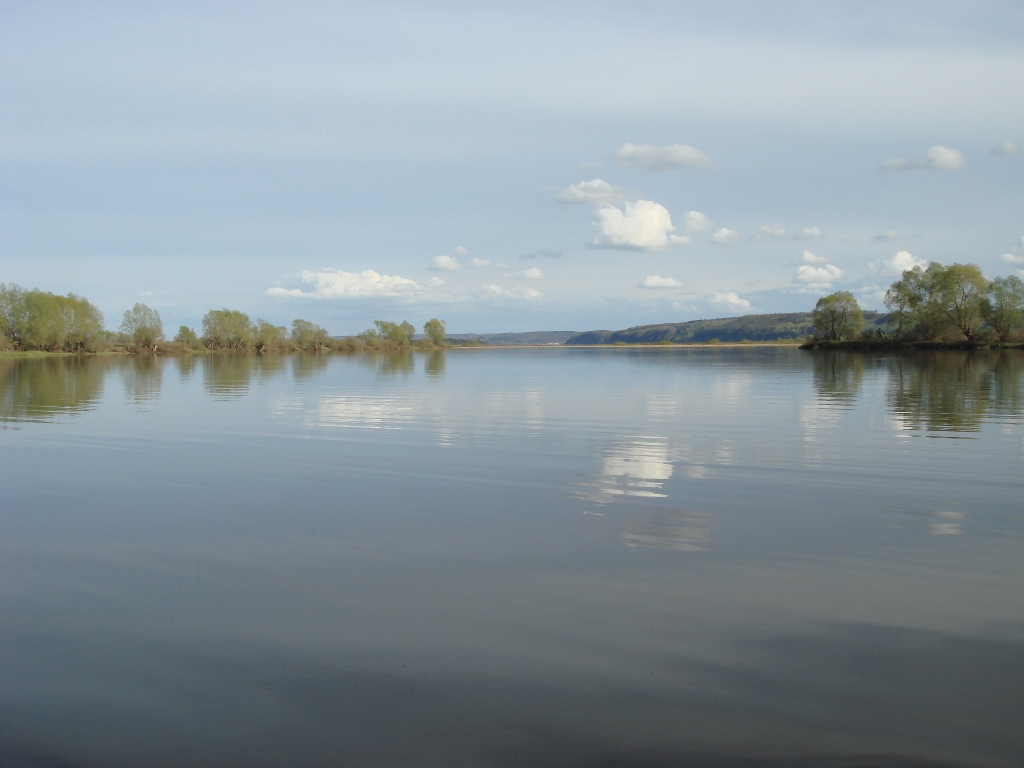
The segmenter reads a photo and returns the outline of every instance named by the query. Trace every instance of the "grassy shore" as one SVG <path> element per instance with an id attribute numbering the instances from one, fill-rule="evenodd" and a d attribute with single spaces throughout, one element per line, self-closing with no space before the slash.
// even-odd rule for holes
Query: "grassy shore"
<path id="1" fill-rule="evenodd" d="M 884 339 L 880 340 L 870 340 L 834 341 L 812 341 L 800 345 L 800 349 L 815 350 L 881 351 L 914 350 L 985 350 L 1024 349 L 1024 343 L 1016 342 L 987 342 L 957 341 L 953 342 L 931 341 L 905 341 Z"/>

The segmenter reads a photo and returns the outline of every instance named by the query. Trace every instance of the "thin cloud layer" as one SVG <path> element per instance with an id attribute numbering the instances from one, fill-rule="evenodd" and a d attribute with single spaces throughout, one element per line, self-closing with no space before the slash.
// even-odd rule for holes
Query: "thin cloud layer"
<path id="1" fill-rule="evenodd" d="M 802 261 L 806 264 L 810 264 L 814 265 L 827 263 L 827 258 L 813 253 L 808 250 L 804 250 L 802 257 Z"/>
<path id="2" fill-rule="evenodd" d="M 535 280 L 544 278 L 543 272 L 537 267 L 533 267 L 526 270 L 523 274 L 524 278 Z"/>
<path id="3" fill-rule="evenodd" d="M 872 236 L 872 241 L 879 242 L 895 240 L 901 237 L 900 233 L 894 230 L 888 230 L 882 233 Z"/>
<path id="4" fill-rule="evenodd" d="M 484 296 L 491 297 L 498 297 L 523 300 L 538 300 L 542 298 L 543 294 L 533 288 L 529 288 L 516 286 L 506 288 L 496 284 L 490 284 L 482 286 L 481 291 Z"/>
<path id="5" fill-rule="evenodd" d="M 671 277 L 664 277 L 657 275 L 648 275 L 642 282 L 638 284 L 638 287 L 650 289 L 666 289 L 677 288 L 682 286 L 681 282 Z"/>
<path id="6" fill-rule="evenodd" d="M 891 159 L 881 164 L 880 168 L 884 170 L 930 170 L 951 171 L 960 170 L 966 167 L 966 160 L 963 154 L 959 150 L 939 145 L 935 145 L 926 151 L 926 159 L 922 161 L 914 159 Z"/>
<path id="7" fill-rule="evenodd" d="M 902 276 L 903 272 L 918 267 L 926 267 L 928 264 L 927 260 L 914 257 L 909 251 L 901 250 L 888 259 L 876 261 L 869 264 L 869 269 L 874 276 L 886 278 L 890 277 L 897 278 Z"/>
<path id="8" fill-rule="evenodd" d="M 1020 146 L 1011 140 L 1006 140 L 995 147 L 991 150 L 991 154 L 999 156 L 1007 156 L 1019 154 L 1021 150 Z"/>
<path id="9" fill-rule="evenodd" d="M 675 231 L 669 212 L 660 204 L 647 200 L 639 200 L 633 203 L 627 202 L 622 210 L 613 206 L 604 206 L 598 209 L 595 225 L 599 231 L 598 236 L 594 238 L 591 244 L 596 247 L 651 251 L 658 251 L 672 246 L 685 245 L 690 242 L 690 237 L 671 234 Z"/>
<path id="10" fill-rule="evenodd" d="M 308 290 L 274 287 L 265 291 L 266 295 L 276 297 L 301 297 L 323 299 L 367 297 L 391 297 L 407 295 L 420 289 L 419 285 L 411 279 L 381 274 L 373 270 L 365 270 L 359 273 L 328 269 L 319 272 L 305 271 L 301 273 L 302 282 L 312 287 Z"/>
<path id="11" fill-rule="evenodd" d="M 614 186 L 598 178 L 588 181 L 582 181 L 560 191 L 555 199 L 567 203 L 580 203 L 596 205 L 614 205 L 624 201 L 624 191 L 619 187 Z"/>
<path id="12" fill-rule="evenodd" d="M 621 165 L 628 167 L 636 167 L 651 170 L 668 170 L 688 168 L 710 168 L 712 164 L 709 158 L 701 151 L 691 146 L 680 144 L 664 145 L 666 146 L 640 145 L 627 143 L 618 149 L 615 156 Z"/>

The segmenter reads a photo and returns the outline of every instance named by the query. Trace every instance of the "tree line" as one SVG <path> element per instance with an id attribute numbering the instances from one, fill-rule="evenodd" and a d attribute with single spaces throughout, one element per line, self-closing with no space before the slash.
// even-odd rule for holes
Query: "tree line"
<path id="1" fill-rule="evenodd" d="M 812 314 L 816 339 L 827 341 L 851 340 L 882 337 L 894 340 L 925 341 L 1009 342 L 1019 340 L 1024 332 L 1024 281 L 1015 276 L 986 279 L 977 265 L 955 263 L 948 266 L 932 261 L 927 267 L 916 267 L 907 271 L 885 291 L 884 305 L 890 311 L 884 328 L 871 332 L 863 332 L 863 313 L 855 297 L 849 291 L 839 291 L 819 299 Z"/>
<path id="2" fill-rule="evenodd" d="M 335 339 L 322 326 L 303 319 L 293 319 L 290 329 L 258 318 L 254 321 L 244 312 L 229 309 L 211 310 L 202 318 L 202 334 L 183 324 L 170 342 L 166 339 L 159 311 L 140 303 L 126 311 L 117 332 L 105 330 L 101 311 L 87 300 L 74 294 L 63 296 L 35 289 L 27 291 L 16 285 L 0 283 L 0 348 L 67 352 L 106 351 L 120 346 L 130 351 L 228 350 L 234 352 L 354 350 L 371 349 L 440 348 L 446 345 L 445 322 L 434 318 L 423 325 L 424 338 L 415 340 L 415 327 L 409 322 L 375 321 L 375 327 L 355 336 Z"/>

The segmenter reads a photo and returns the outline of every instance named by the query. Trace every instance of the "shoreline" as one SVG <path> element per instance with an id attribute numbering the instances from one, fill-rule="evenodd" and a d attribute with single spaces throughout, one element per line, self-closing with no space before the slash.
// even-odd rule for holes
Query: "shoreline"
<path id="1" fill-rule="evenodd" d="M 849 341 L 812 341 L 800 345 L 799 349 L 813 351 L 856 351 L 861 352 L 880 351 L 884 352 L 895 351 L 998 351 L 1007 349 L 1016 350 L 1024 349 L 1024 342 L 983 342 L 961 341 L 950 342 L 932 341 L 868 340 L 853 340 Z"/>

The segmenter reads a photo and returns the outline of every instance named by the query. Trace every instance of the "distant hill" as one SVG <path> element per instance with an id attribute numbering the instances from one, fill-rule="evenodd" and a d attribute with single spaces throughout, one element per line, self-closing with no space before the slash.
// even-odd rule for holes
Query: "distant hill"
<path id="1" fill-rule="evenodd" d="M 678 323 L 639 326 L 619 331 L 598 330 L 577 334 L 563 341 L 567 345 L 593 345 L 621 343 L 654 343 L 664 341 L 675 343 L 698 343 L 716 340 L 726 342 L 750 341 L 801 340 L 814 333 L 809 312 L 751 315 L 739 317 L 701 320 Z M 884 324 L 888 315 L 872 311 L 864 311 L 865 328 L 871 330 Z"/>
<path id="2" fill-rule="evenodd" d="M 579 334 L 575 331 L 540 331 L 538 332 L 477 334 L 449 334 L 448 338 L 455 340 L 472 340 L 493 345 L 515 346 L 524 345 L 562 345 L 570 338 Z"/>

